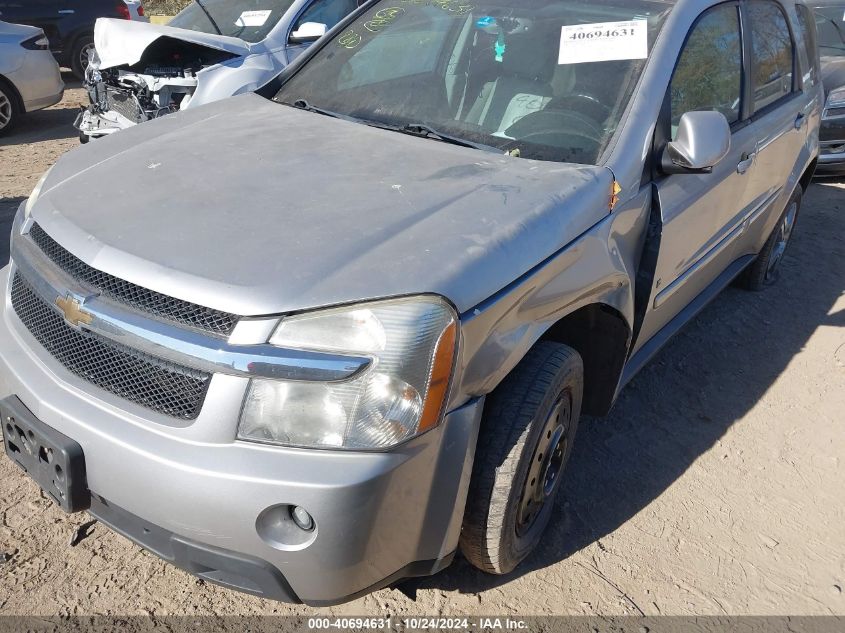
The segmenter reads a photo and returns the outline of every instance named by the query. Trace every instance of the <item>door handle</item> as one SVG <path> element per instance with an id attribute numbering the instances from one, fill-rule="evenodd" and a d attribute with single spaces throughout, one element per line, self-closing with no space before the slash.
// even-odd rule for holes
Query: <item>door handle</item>
<path id="1" fill-rule="evenodd" d="M 746 173 L 753 164 L 756 156 L 756 151 L 751 153 L 744 153 L 740 161 L 737 165 L 737 173 L 742 174 Z"/>
<path id="2" fill-rule="evenodd" d="M 75 14 L 75 10 L 71 9 L 68 9 L 64 10 L 59 10 L 58 13 L 64 15 L 66 15 Z"/>
<path id="3" fill-rule="evenodd" d="M 795 120 L 794 125 L 794 126 L 796 130 L 800 130 L 803 126 L 804 123 L 806 119 L 806 116 L 803 112 L 798 114 Z"/>

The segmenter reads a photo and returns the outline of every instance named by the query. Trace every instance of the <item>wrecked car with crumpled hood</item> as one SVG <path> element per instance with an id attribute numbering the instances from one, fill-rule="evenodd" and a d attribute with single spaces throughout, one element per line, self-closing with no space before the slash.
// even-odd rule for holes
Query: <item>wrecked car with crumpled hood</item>
<path id="1" fill-rule="evenodd" d="M 86 70 L 84 83 L 91 103 L 81 111 L 75 122 L 81 141 L 85 142 L 155 118 L 262 87 L 311 44 L 358 6 L 358 0 L 336 0 L 327 3 L 322 0 L 195 0 L 165 26 L 101 18 L 95 25 L 94 44 Z"/>

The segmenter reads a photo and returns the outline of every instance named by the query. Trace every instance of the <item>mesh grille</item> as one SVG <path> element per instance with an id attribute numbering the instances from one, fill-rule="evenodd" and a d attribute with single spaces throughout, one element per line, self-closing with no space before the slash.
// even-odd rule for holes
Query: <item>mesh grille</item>
<path id="1" fill-rule="evenodd" d="M 107 391 L 157 412 L 180 419 L 193 420 L 199 415 L 210 380 L 209 374 L 182 367 L 112 342 L 91 333 L 78 331 L 67 324 L 61 316 L 38 296 L 20 274 L 16 273 L 13 280 L 11 295 L 12 305 L 19 318 L 44 348 L 72 373 Z"/>
<path id="2" fill-rule="evenodd" d="M 113 110 L 130 120 L 136 123 L 145 121 L 146 117 L 136 97 L 130 92 L 116 89 L 110 86 L 106 86 L 106 101 L 107 109 Z"/>
<path id="3" fill-rule="evenodd" d="M 30 229 L 30 237 L 43 252 L 59 267 L 74 278 L 93 287 L 115 301 L 157 317 L 172 321 L 218 335 L 227 336 L 232 332 L 239 318 L 235 315 L 215 310 L 177 299 L 144 288 L 95 269 L 81 261 L 57 243 L 36 223 Z"/>

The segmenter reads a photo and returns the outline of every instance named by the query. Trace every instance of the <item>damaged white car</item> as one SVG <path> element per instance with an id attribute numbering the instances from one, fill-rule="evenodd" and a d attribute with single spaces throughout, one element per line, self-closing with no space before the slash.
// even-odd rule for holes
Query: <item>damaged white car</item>
<path id="1" fill-rule="evenodd" d="M 95 28 L 95 48 L 84 80 L 91 102 L 77 117 L 75 124 L 82 143 L 161 116 L 242 93 L 255 91 L 269 82 L 307 47 L 358 7 L 360 0 L 195 0 L 165 26 L 111 19 L 98 19 Z"/>

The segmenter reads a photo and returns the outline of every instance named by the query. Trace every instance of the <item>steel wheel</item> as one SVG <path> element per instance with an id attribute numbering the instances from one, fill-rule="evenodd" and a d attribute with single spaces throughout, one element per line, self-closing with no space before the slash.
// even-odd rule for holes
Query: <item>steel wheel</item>
<path id="1" fill-rule="evenodd" d="M 798 202 L 792 201 L 780 221 L 776 231 L 775 241 L 766 271 L 766 280 L 772 279 L 778 265 L 782 259 L 792 234 L 794 228 L 798 210 Z"/>
<path id="2" fill-rule="evenodd" d="M 571 425 L 571 399 L 569 393 L 564 393 L 552 409 L 544 425 L 540 439 L 532 459 L 532 463 L 523 489 L 516 529 L 517 536 L 522 536 L 532 528 L 546 502 L 552 498 L 563 469 L 569 441 L 568 431 Z"/>
<path id="3" fill-rule="evenodd" d="M 501 574 L 510 572 L 535 549 L 554 514 L 555 504 L 577 429 L 583 391 L 583 362 L 576 351 L 560 343 L 539 341 L 500 385 L 487 397 L 476 451 L 460 542 L 463 554 L 472 565 L 488 573 Z"/>

